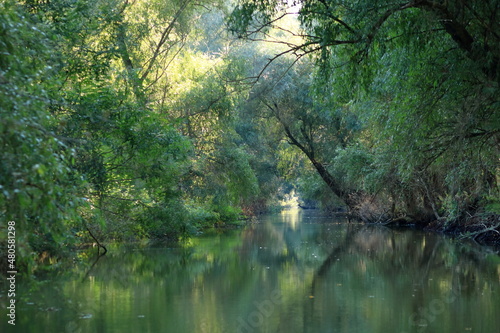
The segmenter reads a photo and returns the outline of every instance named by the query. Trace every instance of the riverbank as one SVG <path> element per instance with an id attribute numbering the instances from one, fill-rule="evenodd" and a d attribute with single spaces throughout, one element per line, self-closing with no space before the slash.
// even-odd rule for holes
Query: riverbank
<path id="1" fill-rule="evenodd" d="M 389 227 L 406 227 L 433 232 L 462 240 L 469 240 L 480 245 L 493 248 L 495 251 L 500 253 L 500 216 L 491 214 L 493 215 L 486 218 L 473 217 L 455 222 L 434 220 L 427 222 L 409 222 L 402 219 L 398 220 L 396 219 L 384 224 Z"/>
<path id="2" fill-rule="evenodd" d="M 473 219 L 467 220 L 457 223 L 445 223 L 437 221 L 432 222 L 425 226 L 423 230 L 433 231 L 461 239 L 466 240 L 470 240 L 480 245 L 494 248 L 496 252 L 500 252 L 500 217 L 496 216 L 492 216 L 485 220 Z"/>

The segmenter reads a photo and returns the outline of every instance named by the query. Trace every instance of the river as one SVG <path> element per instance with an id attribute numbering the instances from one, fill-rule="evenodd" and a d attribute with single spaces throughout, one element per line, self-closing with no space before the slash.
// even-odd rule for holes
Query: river
<path id="1" fill-rule="evenodd" d="M 500 332 L 500 257 L 487 249 L 436 235 L 412 230 L 396 230 L 378 226 L 348 223 L 341 217 L 323 217 L 318 212 L 293 209 L 279 214 L 261 217 L 258 221 L 234 230 L 212 230 L 176 245 L 157 245 L 153 246 L 125 245 L 114 247 L 96 262 L 90 258 L 36 286 L 33 290 L 27 290 L 20 283 L 15 327 L 9 326 L 4 315 L 0 324 L 1 332 L 99 333 L 125 332 L 150 333 L 237 333 L 352 332 L 356 333 L 455 332 Z"/>

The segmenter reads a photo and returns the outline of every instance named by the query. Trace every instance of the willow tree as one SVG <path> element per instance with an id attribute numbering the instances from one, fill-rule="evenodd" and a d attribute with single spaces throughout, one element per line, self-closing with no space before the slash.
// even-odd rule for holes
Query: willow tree
<path id="1" fill-rule="evenodd" d="M 266 129 L 265 123 L 261 135 L 268 136 L 279 135 L 281 142 L 287 143 L 276 150 L 283 153 L 283 157 L 286 161 L 286 145 L 294 147 L 309 161 L 313 168 L 329 189 L 349 206 L 353 205 L 355 190 L 346 186 L 330 169 L 330 163 L 335 157 L 338 151 L 346 147 L 359 126 L 354 116 L 350 119 L 345 107 L 333 108 L 325 108 L 319 100 L 315 98 L 312 79 L 313 63 L 304 59 L 300 61 L 285 58 L 278 60 L 264 72 L 264 76 L 253 88 L 247 101 L 246 109 L 252 109 L 255 117 L 264 119 L 268 124 L 273 124 L 271 128 Z M 293 170 L 298 167 L 288 164 Z M 301 166 L 305 172 L 308 167 Z M 294 66 L 290 67 L 291 62 L 295 62 Z"/>
<path id="2" fill-rule="evenodd" d="M 299 58 L 309 55 L 317 60 L 316 98 L 324 101 L 327 108 L 348 103 L 364 122 L 364 131 L 331 162 L 339 172 L 338 177 L 349 181 L 355 189 L 387 196 L 385 216 L 424 221 L 435 220 L 459 221 L 468 215 L 493 221 L 498 209 L 498 164 L 500 116 L 498 96 L 500 43 L 499 4 L 497 0 L 479 1 L 434 1 L 418 0 L 399 3 L 388 1 L 367 2 L 321 1 L 239 1 L 229 20 L 230 26 L 238 36 L 250 39 L 260 39 L 267 29 L 279 25 L 278 18 L 296 12 L 302 25 L 302 43 L 283 43 L 288 48 L 271 57 L 272 61 L 283 55 L 293 55 Z"/>

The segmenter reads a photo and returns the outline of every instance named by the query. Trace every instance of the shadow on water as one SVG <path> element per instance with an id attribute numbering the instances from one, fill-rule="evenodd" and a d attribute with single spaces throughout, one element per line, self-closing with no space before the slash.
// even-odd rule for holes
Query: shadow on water
<path id="1" fill-rule="evenodd" d="M 493 332 L 500 326 L 500 258 L 480 248 L 457 242 L 437 235 L 414 231 L 393 230 L 382 227 L 348 223 L 344 219 L 321 216 L 317 212 L 296 210 L 265 217 L 241 229 L 224 232 L 210 232 L 177 245 L 158 245 L 147 247 L 125 246 L 112 250 L 98 260 L 51 279 L 35 291 L 23 290 L 18 302 L 17 323 L 15 331 L 3 320 L 0 324 L 1 332 L 62 332 L 66 333 L 91 332 L 232 332 L 240 333 L 262 332 L 458 332 L 462 331 Z"/>

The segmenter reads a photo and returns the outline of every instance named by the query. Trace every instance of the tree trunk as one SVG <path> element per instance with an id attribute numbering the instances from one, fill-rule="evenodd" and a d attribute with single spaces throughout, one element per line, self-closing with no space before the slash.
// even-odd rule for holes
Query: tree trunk
<path id="1" fill-rule="evenodd" d="M 355 207 L 356 203 L 355 201 L 356 193 L 353 193 L 343 190 L 339 183 L 340 183 L 326 168 L 323 164 L 316 159 L 315 154 L 314 146 L 310 137 L 307 145 L 300 143 L 296 137 L 295 137 L 286 123 L 279 115 L 277 104 L 273 107 L 266 104 L 274 113 L 281 124 L 290 143 L 296 146 L 306 155 L 317 171 L 320 176 L 334 194 L 342 200 L 348 207 L 352 211 Z"/>

